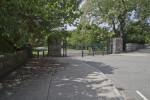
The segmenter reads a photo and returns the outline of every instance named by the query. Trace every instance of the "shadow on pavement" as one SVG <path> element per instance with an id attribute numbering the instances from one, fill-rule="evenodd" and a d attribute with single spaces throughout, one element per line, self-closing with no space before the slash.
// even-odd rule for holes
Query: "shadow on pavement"
<path id="1" fill-rule="evenodd" d="M 87 62 L 85 63 L 80 60 L 61 58 L 32 58 L 34 59 L 29 60 L 25 65 L 11 73 L 11 74 L 3 79 L 0 80 L 0 100 L 117 100 L 117 99 L 113 92 L 111 86 L 113 85 L 108 83 L 108 79 L 105 78 L 94 68 L 88 66 L 90 65 L 95 67 L 104 73 L 111 74 L 113 74 L 113 72 L 116 68 L 106 65 L 102 63 L 94 62 Z M 48 90 L 50 77 L 47 75 L 51 75 L 49 74 L 53 74 L 51 86 L 49 95 L 49 99 L 47 99 Z"/>
<path id="2" fill-rule="evenodd" d="M 103 63 L 90 61 L 86 61 L 84 62 L 96 68 L 100 71 L 104 73 L 105 74 L 114 74 L 114 70 L 117 69 L 119 69 L 114 67 L 113 67 L 109 65 L 107 65 Z"/>
<path id="3" fill-rule="evenodd" d="M 111 87 L 113 85 L 108 83 L 108 79 L 104 78 L 99 71 L 94 68 L 90 67 L 85 63 L 79 60 L 71 59 L 59 59 L 59 61 L 63 62 L 68 63 L 67 67 L 62 71 L 53 76 L 53 79 L 51 87 L 50 98 L 49 100 L 118 100 L 115 95 Z M 109 67 L 109 71 L 108 69 L 107 72 L 113 74 L 113 66 L 112 68 L 109 66 L 103 66 L 104 67 Z M 102 66 L 102 65 L 102 63 L 96 63 L 97 65 Z M 94 61 L 93 64 L 95 64 Z M 90 63 L 92 63 L 91 61 Z"/>
<path id="4" fill-rule="evenodd" d="M 22 96 L 22 98 L 20 100 L 33 100 L 31 99 L 24 99 L 26 98 L 22 95 L 28 91 L 24 91 L 27 87 L 25 86 L 27 86 L 33 90 L 32 88 L 37 88 L 42 84 L 36 82 L 38 82 L 37 80 L 42 78 L 44 80 L 47 76 L 48 75 L 52 73 L 56 73 L 58 69 L 62 68 L 61 64 L 56 61 L 56 60 L 48 58 L 35 58 L 31 59 L 24 65 L 11 73 L 7 76 L 2 79 L 0 79 L 0 100 L 19 100 L 17 97 L 14 97 L 14 93 L 15 95 L 20 92 Z M 33 84 L 33 86 L 31 82 L 35 82 Z M 31 87 L 28 86 L 30 86 L 31 84 Z M 42 81 L 38 81 L 40 82 Z M 31 95 L 30 93 L 29 95 Z M 15 98 L 17 99 L 14 99 Z"/>
<path id="5" fill-rule="evenodd" d="M 104 63 L 91 61 L 83 61 L 86 63 L 90 65 L 91 66 L 95 67 L 96 68 L 101 72 L 105 74 L 114 74 L 114 70 L 117 70 L 118 68 L 113 67 Z M 123 97 L 124 98 L 125 98 L 124 95 L 123 91 L 126 90 L 124 88 L 116 86 L 116 87 L 120 93 Z"/>

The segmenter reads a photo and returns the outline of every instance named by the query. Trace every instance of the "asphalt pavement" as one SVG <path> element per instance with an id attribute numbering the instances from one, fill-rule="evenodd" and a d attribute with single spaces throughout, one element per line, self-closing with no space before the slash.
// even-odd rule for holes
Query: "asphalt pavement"
<path id="1" fill-rule="evenodd" d="M 144 48 L 142 51 L 142 52 L 137 52 L 125 54 L 119 54 L 100 56 L 88 56 L 81 58 L 83 57 L 75 57 L 76 59 L 81 60 L 90 65 L 98 69 L 104 73 L 108 78 L 112 80 L 115 85 L 120 92 L 126 99 L 127 100 L 150 100 L 150 55 L 144 51 L 144 53 L 143 53 Z M 149 51 L 148 47 L 147 49 L 147 50 Z"/>
<path id="2" fill-rule="evenodd" d="M 79 60 L 75 60 L 74 58 L 57 58 L 58 61 L 69 64 L 65 68 L 65 70 L 59 72 L 55 75 L 53 76 L 49 96 L 49 100 L 122 100 L 122 98 L 120 94 L 113 84 L 112 83 L 105 75 L 95 68 Z"/>
<path id="3" fill-rule="evenodd" d="M 8 76 L 0 81 L 0 100 L 122 100 L 122 98 L 120 94 L 111 81 L 102 73 L 96 68 L 91 66 L 87 64 L 82 61 L 71 58 L 66 58 L 60 57 L 62 58 L 38 58 L 32 59 L 25 65 L 13 72 Z"/>
<path id="4" fill-rule="evenodd" d="M 104 56 L 98 55 L 100 56 L 88 56 L 80 57 L 54 58 L 48 58 L 32 59 L 30 64 L 28 63 L 19 69 L 13 72 L 7 77 L 1 80 L 0 81 L 0 100 L 121 100 L 123 96 L 127 100 L 150 100 L 150 60 L 149 47 L 136 52 L 125 54 L 106 55 Z"/>

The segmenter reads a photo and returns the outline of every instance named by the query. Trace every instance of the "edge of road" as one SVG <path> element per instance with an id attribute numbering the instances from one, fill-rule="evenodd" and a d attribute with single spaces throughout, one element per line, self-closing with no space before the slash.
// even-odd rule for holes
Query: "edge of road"
<path id="1" fill-rule="evenodd" d="M 111 85 L 112 89 L 116 95 L 118 99 L 119 100 L 124 100 L 120 93 L 112 81 L 108 78 L 101 72 L 99 71 L 103 76 L 104 77 L 107 79 L 108 79 L 108 83 L 113 85 L 112 86 Z"/>
<path id="2" fill-rule="evenodd" d="M 104 75 L 105 74 L 101 72 L 101 71 L 94 67 L 97 71 L 101 73 L 101 74 L 106 80 L 107 78 L 107 82 L 112 85 L 110 86 L 118 99 L 119 100 L 126 100 L 124 99 L 123 98 L 118 90 L 112 81 Z M 87 64 L 86 61 L 82 60 L 80 60 L 89 66 L 87 67 L 91 67 L 91 65 Z M 75 59 L 76 59 L 76 58 L 75 57 Z"/>
<path id="3" fill-rule="evenodd" d="M 112 81 L 104 75 L 104 73 L 100 71 L 100 70 L 95 67 L 93 67 L 90 65 L 86 63 L 86 61 L 72 57 L 66 57 L 70 59 L 71 58 L 72 59 L 79 60 L 85 64 L 89 67 L 92 67 L 93 68 L 98 72 L 106 79 L 107 79 L 107 83 L 111 85 L 110 86 L 112 90 L 113 93 L 114 91 L 114 95 L 115 94 L 117 99 L 120 100 L 125 100 L 125 97 L 122 95 L 121 94 Z"/>

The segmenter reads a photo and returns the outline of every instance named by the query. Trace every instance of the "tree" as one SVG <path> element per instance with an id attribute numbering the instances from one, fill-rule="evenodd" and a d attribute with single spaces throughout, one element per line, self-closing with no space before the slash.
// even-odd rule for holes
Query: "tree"
<path id="1" fill-rule="evenodd" d="M 105 28 L 101 28 L 99 27 L 95 24 L 94 23 L 90 24 L 90 22 L 86 20 L 83 21 L 82 19 L 76 30 L 73 31 L 72 34 L 71 38 L 69 40 L 70 46 L 71 44 L 73 48 L 77 47 L 79 47 L 75 49 L 81 49 L 82 47 L 82 45 L 87 46 L 91 46 L 93 44 L 100 44 L 106 42 L 106 41 L 110 36 L 111 38 L 111 34 L 108 34 L 108 30 Z"/>
<path id="2" fill-rule="evenodd" d="M 80 14 L 78 12 L 78 7 L 81 1 L 82 0 L 37 0 L 1 0 L 0 7 L 0 40 L 1 38 L 3 42 L 0 42 L 0 46 L 2 47 L 6 46 L 6 48 L 12 48 L 12 51 L 20 49 L 24 46 L 29 43 L 31 43 L 36 39 L 43 38 L 51 32 L 51 31 L 56 29 L 60 27 L 64 27 L 64 24 L 69 23 L 69 24 L 73 23 L 76 18 L 79 17 Z M 4 45 L 4 42 L 8 42 L 6 44 L 10 45 L 8 46 Z M 0 51 L 1 51 L 5 52 L 6 51 L 1 49 Z"/>
<path id="3" fill-rule="evenodd" d="M 124 42 L 127 43 L 137 43 L 141 44 L 146 43 L 150 43 L 150 25 L 146 23 L 140 23 L 139 25 L 133 26 L 134 25 L 131 25 L 135 23 L 130 23 L 126 28 L 126 32 L 128 33 L 124 39 Z"/>
<path id="4" fill-rule="evenodd" d="M 141 23 L 145 23 L 150 17 L 150 1 L 148 0 L 86 0 L 86 2 L 84 6 L 82 8 L 85 17 L 94 19 L 95 21 L 96 19 L 97 24 L 105 23 L 109 24 L 107 25 L 112 28 L 114 33 L 116 37 L 120 37 L 124 38 L 128 33 L 125 31 L 125 27 L 131 22 L 134 23 L 133 26 L 139 25 Z"/>

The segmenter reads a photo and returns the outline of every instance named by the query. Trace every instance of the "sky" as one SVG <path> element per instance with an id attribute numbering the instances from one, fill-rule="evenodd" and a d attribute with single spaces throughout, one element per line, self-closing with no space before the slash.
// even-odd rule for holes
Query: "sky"
<path id="1" fill-rule="evenodd" d="M 72 25 L 73 26 L 67 25 L 67 30 L 70 31 L 74 30 L 78 27 L 76 27 Z M 81 8 L 84 4 L 85 4 L 86 0 L 83 0 L 79 7 L 80 10 Z"/>
<path id="2" fill-rule="evenodd" d="M 74 30 L 78 27 L 67 25 L 67 30 L 70 31 Z"/>

